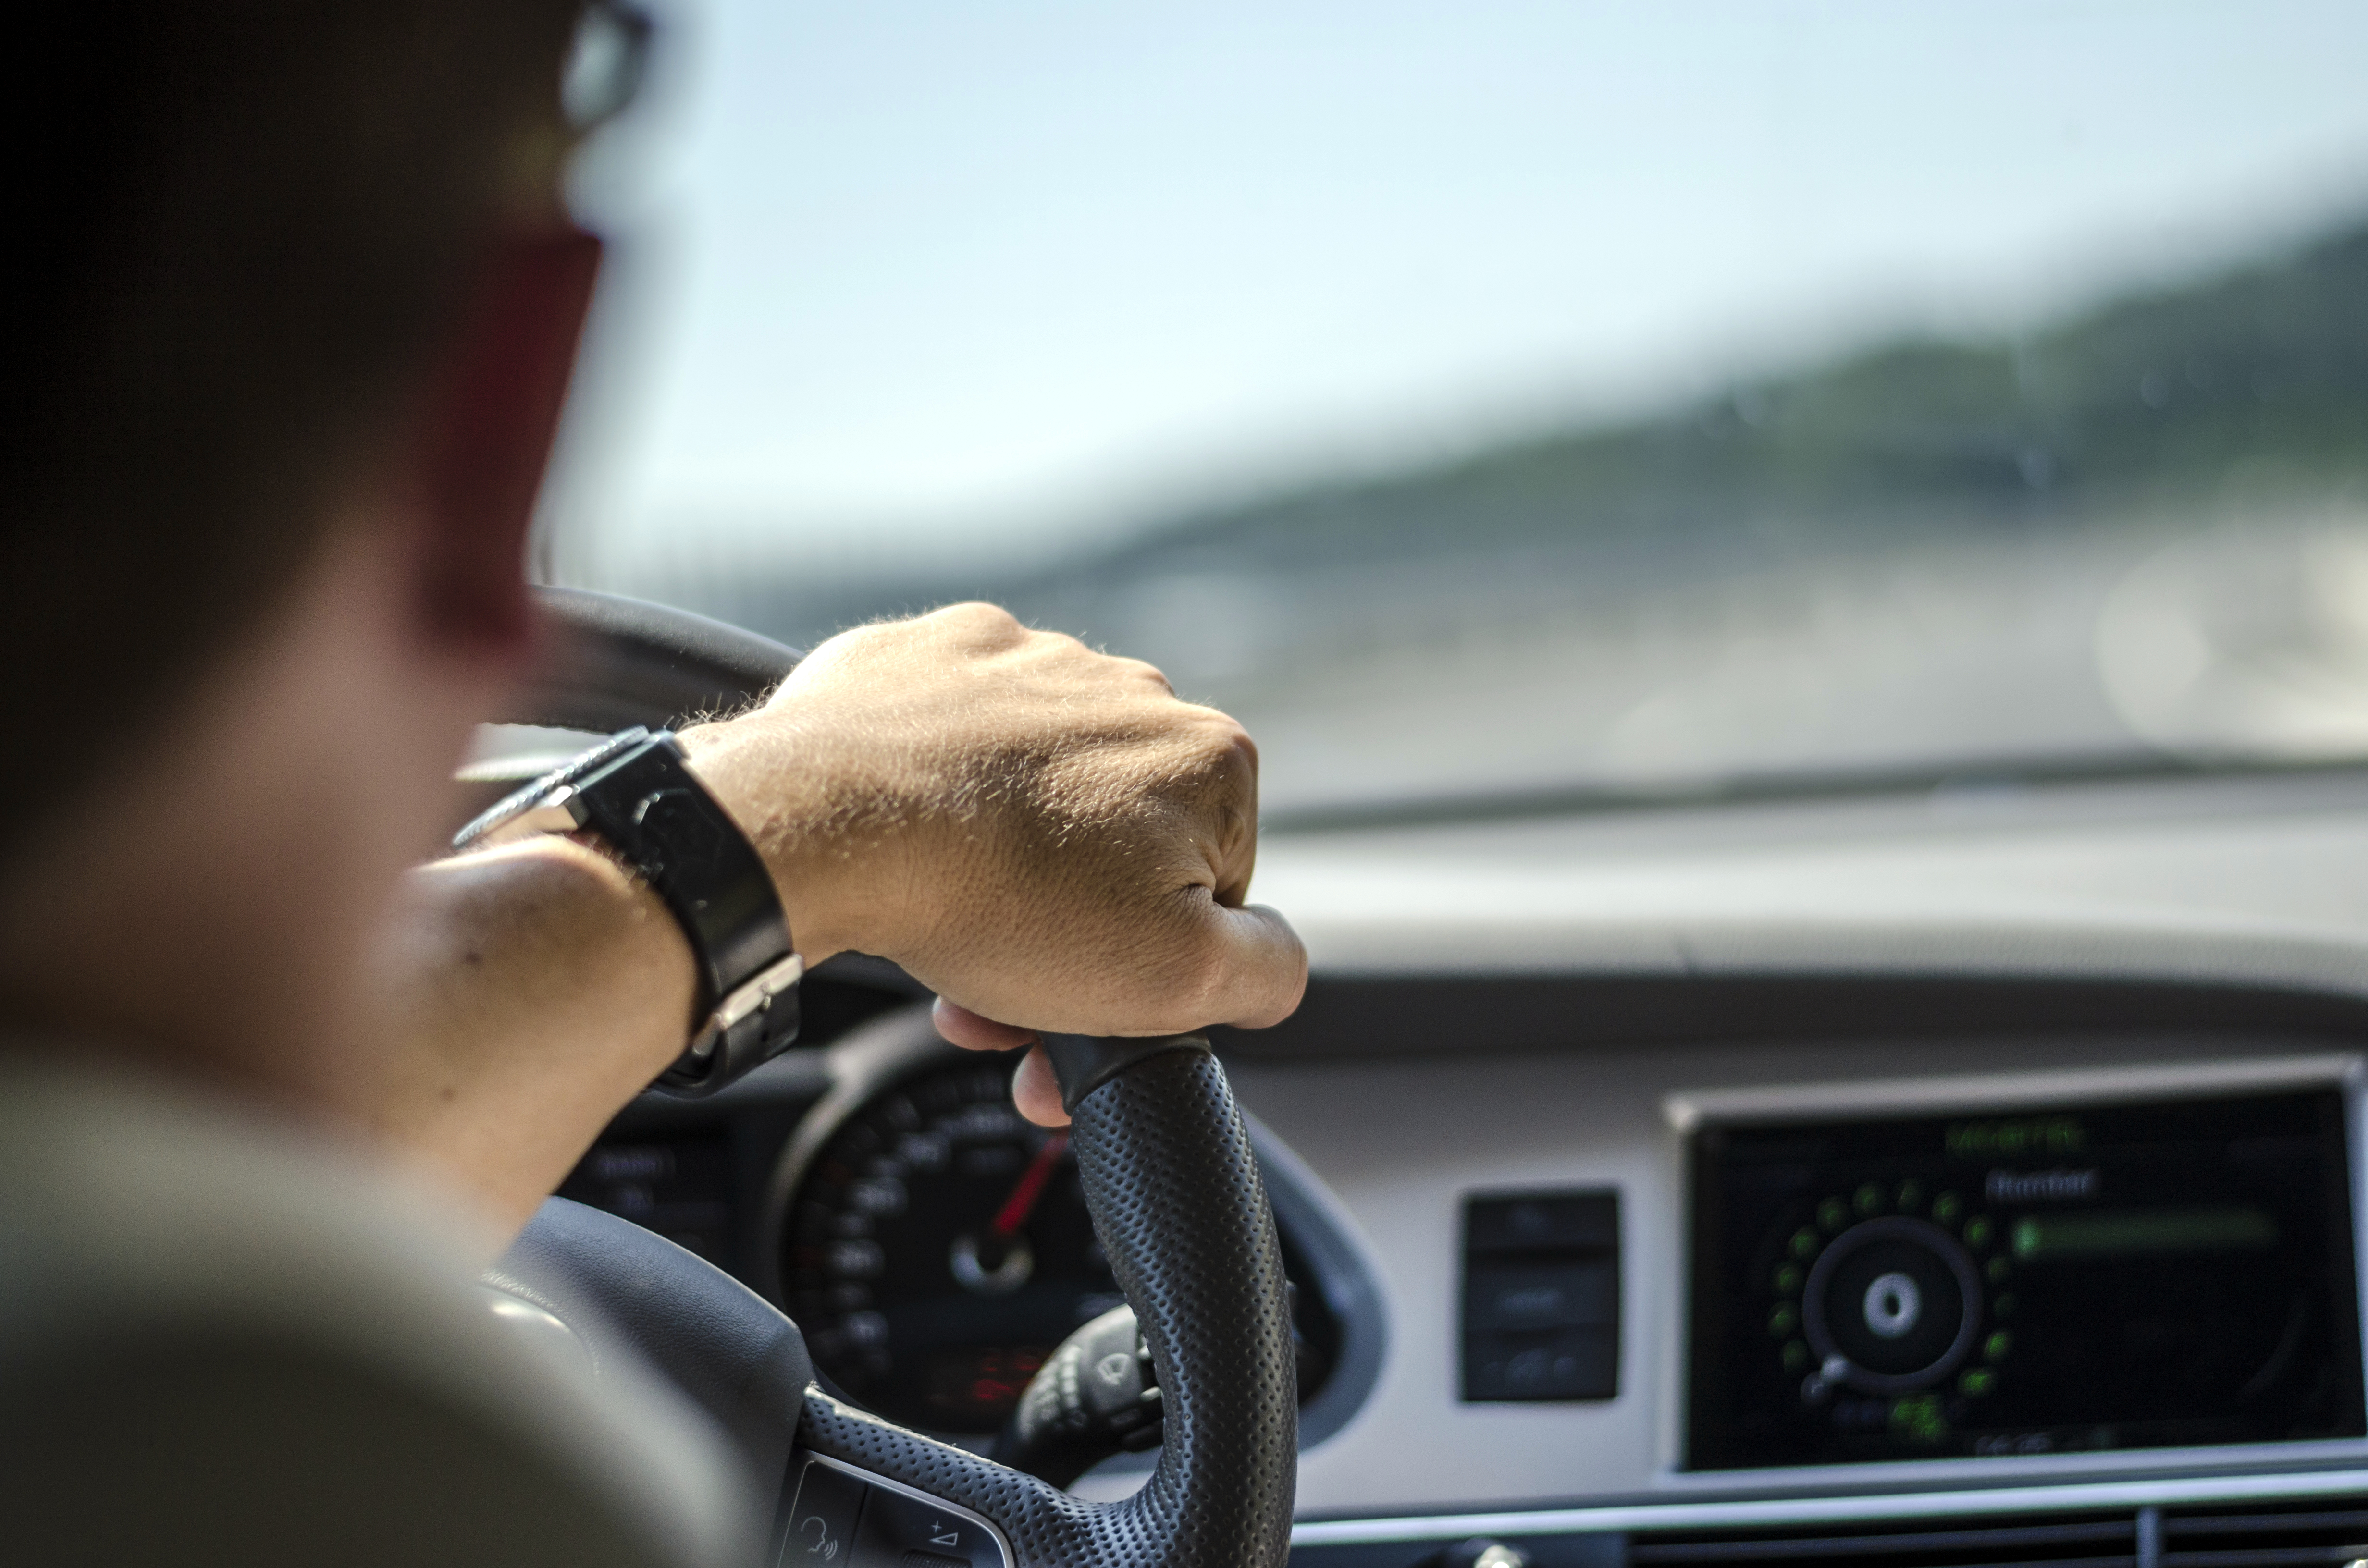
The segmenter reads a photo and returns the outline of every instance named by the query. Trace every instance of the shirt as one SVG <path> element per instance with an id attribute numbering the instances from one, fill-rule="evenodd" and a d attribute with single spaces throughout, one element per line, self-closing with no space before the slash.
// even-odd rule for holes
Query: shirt
<path id="1" fill-rule="evenodd" d="M 0 1558 L 28 1563 L 570 1564 L 572 1568 L 703 1568 L 754 1560 L 757 1524 L 743 1479 L 716 1428 L 685 1401 L 625 1368 L 598 1372 L 564 1340 L 506 1327 L 475 1279 L 493 1238 L 415 1179 L 323 1134 L 124 1067 L 75 1063 L 54 1053 L 0 1052 Z"/>

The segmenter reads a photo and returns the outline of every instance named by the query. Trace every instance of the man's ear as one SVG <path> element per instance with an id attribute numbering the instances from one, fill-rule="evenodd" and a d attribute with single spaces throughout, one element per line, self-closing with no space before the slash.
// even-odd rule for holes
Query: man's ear
<path id="1" fill-rule="evenodd" d="M 535 627 L 523 572 L 527 536 L 560 417 L 601 255 L 600 240 L 572 226 L 500 238 L 482 267 L 472 301 L 428 389 L 415 470 L 425 513 L 419 586 L 425 628 L 434 637 L 497 656 L 522 658 L 531 648 Z"/>

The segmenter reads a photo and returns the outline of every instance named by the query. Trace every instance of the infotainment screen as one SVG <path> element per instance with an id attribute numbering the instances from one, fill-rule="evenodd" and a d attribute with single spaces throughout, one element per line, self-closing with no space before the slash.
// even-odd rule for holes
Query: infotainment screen
<path id="1" fill-rule="evenodd" d="M 2361 1349 L 2343 1096 L 2332 1088 L 2232 1097 L 1807 1122 L 1704 1124 L 1693 1136 L 1691 1317 L 1687 1465 L 1701 1470 L 2362 1437 L 2363 1430 Z"/>

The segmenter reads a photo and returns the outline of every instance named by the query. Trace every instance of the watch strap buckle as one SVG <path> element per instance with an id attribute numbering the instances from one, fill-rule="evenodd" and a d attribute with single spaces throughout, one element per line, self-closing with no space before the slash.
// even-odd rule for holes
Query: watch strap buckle
<path id="1" fill-rule="evenodd" d="M 794 1039 L 799 1024 L 797 991 L 804 968 L 802 957 L 793 950 L 763 969 L 720 1000 L 683 1053 L 660 1079 L 661 1085 L 677 1092 L 735 1077 L 775 1053 L 774 1044 Z"/>

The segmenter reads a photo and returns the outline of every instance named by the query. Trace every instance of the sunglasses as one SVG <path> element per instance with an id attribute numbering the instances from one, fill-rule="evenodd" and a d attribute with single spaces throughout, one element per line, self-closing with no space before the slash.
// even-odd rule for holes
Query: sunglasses
<path id="1" fill-rule="evenodd" d="M 652 17 L 629 0 L 587 0 L 570 46 L 562 74 L 561 105 L 571 129 L 582 136 L 616 117 L 631 104 L 643 82 L 654 29 Z"/>

